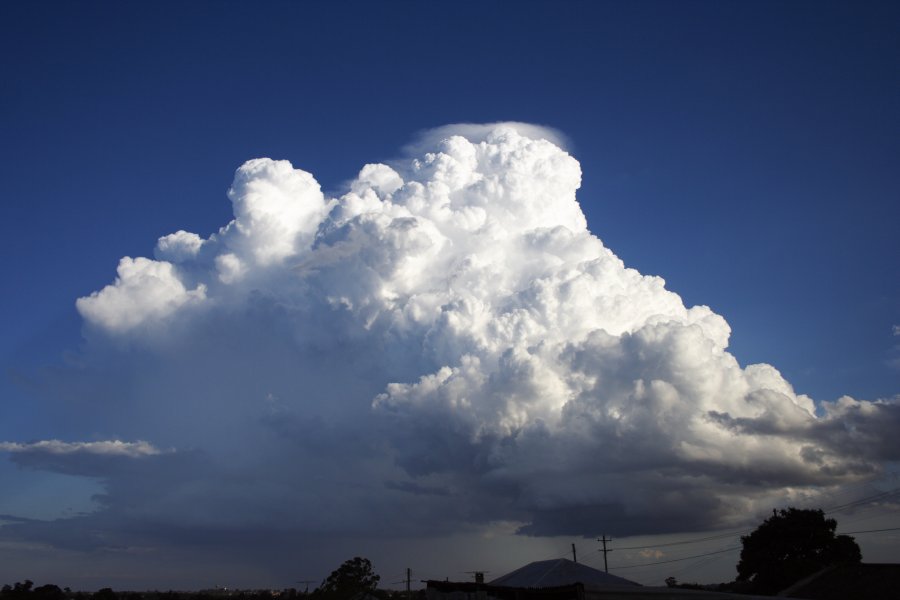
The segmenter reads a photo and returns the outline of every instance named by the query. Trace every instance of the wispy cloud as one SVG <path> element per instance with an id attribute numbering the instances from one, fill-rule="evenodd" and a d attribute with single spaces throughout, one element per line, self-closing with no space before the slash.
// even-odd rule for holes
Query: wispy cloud
<path id="1" fill-rule="evenodd" d="M 133 458 L 158 455 L 162 452 L 146 441 L 126 442 L 116 440 L 88 442 L 65 442 L 58 440 L 47 440 L 27 443 L 5 442 L 0 442 L 0 451 L 15 453 L 49 454 L 54 455 L 86 454 L 108 456 L 123 456 Z"/>

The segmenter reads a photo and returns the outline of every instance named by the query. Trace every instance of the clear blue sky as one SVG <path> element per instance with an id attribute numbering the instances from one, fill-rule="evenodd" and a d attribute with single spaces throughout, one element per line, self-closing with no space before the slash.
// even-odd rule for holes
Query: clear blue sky
<path id="1" fill-rule="evenodd" d="M 894 2 L 37 2 L 0 4 L 0 170 L 5 198 L 0 240 L 3 273 L 0 404 L 0 440 L 26 441 L 73 434 L 59 423 L 47 424 L 32 391 L 83 342 L 75 300 L 107 285 L 121 256 L 150 256 L 157 237 L 182 229 L 207 236 L 232 218 L 225 192 L 236 168 L 251 157 L 282 158 L 315 175 L 325 190 L 339 193 L 363 164 L 395 158 L 418 132 L 449 123 L 519 121 L 552 127 L 569 137 L 568 151 L 580 161 L 584 180 L 577 195 L 591 230 L 631 268 L 663 277 L 688 305 L 707 304 L 732 325 L 731 351 L 742 365 L 764 362 L 774 365 L 799 392 L 819 400 L 891 398 L 900 392 L 900 235 L 900 5 Z"/>

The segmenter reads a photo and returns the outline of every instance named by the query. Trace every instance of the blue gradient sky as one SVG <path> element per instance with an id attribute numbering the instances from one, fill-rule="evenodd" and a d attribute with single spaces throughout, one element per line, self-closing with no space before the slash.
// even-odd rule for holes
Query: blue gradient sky
<path id="1" fill-rule="evenodd" d="M 148 255 L 157 237 L 182 228 L 207 236 L 232 217 L 224 191 L 236 167 L 253 156 L 281 157 L 316 175 L 326 190 L 338 190 L 364 163 L 392 159 L 419 131 L 449 123 L 519 121 L 546 125 L 565 133 L 585 175 L 578 197 L 592 231 L 630 267 L 663 277 L 688 305 L 707 304 L 732 325 L 731 351 L 743 365 L 767 361 L 801 392 L 826 401 L 848 394 L 871 401 L 900 392 L 900 291 L 898 218 L 900 214 L 900 6 L 892 2 L 487 2 L 249 2 L 135 3 L 7 2 L 0 5 L 0 160 L 4 198 L 0 242 L 5 293 L 0 296 L 0 365 L 0 440 L 24 441 L 66 434 L 63 425 L 47 423 L 30 391 L 82 341 L 74 300 L 108 284 L 119 257 Z M 19 478 L 24 493 L 0 499 L 7 510 L 29 506 L 36 517 L 62 508 L 44 492 L 43 476 L 1 466 L 0 477 Z"/>

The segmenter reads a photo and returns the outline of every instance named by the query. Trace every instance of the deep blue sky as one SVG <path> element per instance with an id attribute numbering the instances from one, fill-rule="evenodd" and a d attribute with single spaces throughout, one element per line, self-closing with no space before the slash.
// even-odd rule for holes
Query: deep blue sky
<path id="1" fill-rule="evenodd" d="M 875 400 L 900 393 L 900 339 L 892 331 L 900 322 L 899 236 L 900 198 L 900 4 L 887 2 L 480 2 L 7 2 L 0 4 L 0 157 L 4 213 L 0 233 L 3 278 L 0 404 L 0 439 L 43 439 L 24 378 L 39 378 L 38 366 L 55 364 L 80 343 L 80 322 L 73 301 L 110 282 L 120 256 L 150 256 L 157 237 L 181 229 L 208 235 L 231 218 L 226 192 L 235 168 L 251 157 L 283 158 L 314 174 L 327 190 L 336 191 L 366 163 L 391 159 L 421 130 L 456 122 L 525 121 L 553 127 L 567 135 L 584 174 L 579 198 L 593 232 L 631 267 L 663 277 L 689 304 L 708 304 L 733 326 L 732 351 L 741 363 L 774 364 L 799 391 L 825 401 L 844 394 Z"/>

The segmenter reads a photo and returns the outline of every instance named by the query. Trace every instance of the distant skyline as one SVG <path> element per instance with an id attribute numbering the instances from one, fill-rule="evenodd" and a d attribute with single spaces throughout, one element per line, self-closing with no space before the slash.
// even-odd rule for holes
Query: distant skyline
<path id="1" fill-rule="evenodd" d="M 896 490 L 900 407 L 900 241 L 900 85 L 900 8 L 891 2 L 469 2 L 455 3 L 278 2 L 8 3 L 0 6 L 0 160 L 6 197 L 0 249 L 6 281 L 0 354 L 0 584 L 28 578 L 78 588 L 291 587 L 299 579 L 320 579 L 347 558 L 368 555 L 385 582 L 408 566 L 427 577 L 464 579 L 468 569 L 502 573 L 535 560 L 569 556 L 572 541 L 587 564 L 603 567 L 593 536 L 608 532 L 621 544 L 610 572 L 654 586 L 671 574 L 681 580 L 722 581 L 733 578 L 737 552 L 710 554 L 738 544 L 737 535 L 681 546 L 653 546 L 746 529 L 786 503 L 827 508 L 875 498 L 834 515 L 842 532 L 900 527 Z M 896 560 L 900 531 L 859 535 L 865 562 Z M 614 570 L 689 556 L 685 562 Z"/>

